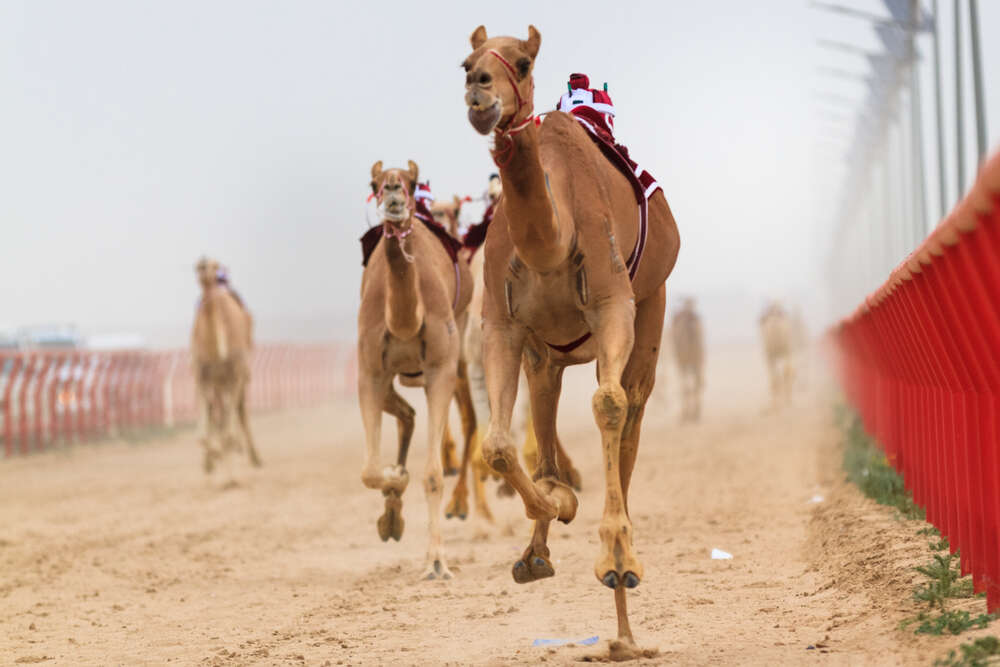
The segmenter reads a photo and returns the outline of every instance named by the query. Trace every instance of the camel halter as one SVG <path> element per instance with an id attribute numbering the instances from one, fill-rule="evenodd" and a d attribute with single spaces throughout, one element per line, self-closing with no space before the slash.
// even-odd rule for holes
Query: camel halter
<path id="1" fill-rule="evenodd" d="M 406 207 L 406 213 L 401 217 L 397 219 L 390 218 L 384 210 L 382 215 L 383 221 L 383 236 L 387 238 L 396 238 L 399 243 L 400 250 L 405 260 L 409 263 L 414 263 L 414 256 L 408 253 L 404 247 L 403 240 L 409 236 L 413 230 L 412 224 L 405 229 L 400 229 L 392 225 L 391 222 L 401 222 L 411 217 L 411 213 L 409 209 L 410 197 L 408 189 L 405 182 L 400 182 L 403 191 Z M 385 182 L 374 195 L 379 207 L 382 208 L 382 202 L 384 194 Z"/>
<path id="2" fill-rule="evenodd" d="M 520 123 L 513 125 L 514 121 L 524 107 L 530 104 L 521 96 L 518 85 L 516 69 L 495 49 L 491 49 L 486 52 L 498 59 L 505 68 L 505 74 L 514 92 L 517 102 L 517 108 L 510 121 L 511 126 L 502 129 L 499 125 L 495 128 L 495 147 L 491 154 L 494 162 L 499 168 L 503 168 L 511 161 L 514 151 L 514 143 L 513 136 L 521 132 L 533 122 L 538 126 L 541 120 L 534 116 L 533 111 Z M 498 148 L 501 137 L 507 140 L 503 149 Z M 498 156 L 507 156 L 499 159 Z"/>

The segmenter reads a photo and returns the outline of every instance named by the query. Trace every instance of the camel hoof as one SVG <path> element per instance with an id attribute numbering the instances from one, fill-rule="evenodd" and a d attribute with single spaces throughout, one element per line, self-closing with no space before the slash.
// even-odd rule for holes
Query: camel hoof
<path id="1" fill-rule="evenodd" d="M 640 581 L 639 577 L 634 573 L 629 571 L 624 574 L 624 586 L 630 589 L 635 588 L 639 585 Z"/>
<path id="2" fill-rule="evenodd" d="M 441 560 L 436 560 L 430 565 L 429 565 L 422 575 L 422 579 L 428 581 L 440 579 L 441 580 L 449 580 L 453 578 L 452 574 L 445 564 Z"/>
<path id="3" fill-rule="evenodd" d="M 515 489 L 505 480 L 497 489 L 497 496 L 503 498 L 508 497 L 512 497 L 516 495 Z"/>
<path id="4" fill-rule="evenodd" d="M 549 559 L 538 555 L 531 555 L 516 562 L 512 569 L 512 574 L 513 578 L 516 583 L 527 583 L 541 579 L 552 577 L 556 574 Z"/>
<path id="5" fill-rule="evenodd" d="M 468 500 L 460 495 L 455 495 L 446 508 L 445 513 L 446 518 L 450 519 L 456 517 L 463 521 L 467 518 L 469 511 Z"/>
<path id="6" fill-rule="evenodd" d="M 613 571 L 608 571 L 601 580 L 603 584 L 609 588 L 614 589 L 618 588 L 619 579 L 617 573 Z"/>
<path id="7" fill-rule="evenodd" d="M 385 506 L 385 513 L 377 520 L 377 528 L 380 538 L 384 542 L 391 538 L 398 542 L 400 540 L 404 530 L 405 522 L 401 515 L 402 503 L 400 497 L 391 493 L 386 495 Z"/>

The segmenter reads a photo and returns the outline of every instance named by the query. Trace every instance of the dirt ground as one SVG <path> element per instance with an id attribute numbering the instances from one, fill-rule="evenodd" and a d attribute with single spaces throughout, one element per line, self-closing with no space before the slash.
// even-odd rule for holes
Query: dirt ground
<path id="1" fill-rule="evenodd" d="M 0 663 L 277 665 L 569 663 L 604 654 L 615 630 L 613 596 L 592 575 L 603 496 L 599 466 L 599 438 L 590 413 L 593 370 L 569 371 L 559 420 L 561 437 L 584 476 L 579 515 L 571 525 L 553 524 L 550 539 L 556 577 L 524 586 L 515 585 L 509 571 L 531 534 L 519 502 L 489 494 L 497 523 L 446 521 L 445 535 L 454 581 L 418 581 L 426 544 L 426 510 L 419 479 L 426 453 L 421 395 L 408 393 L 419 414 L 410 467 L 416 477 L 404 498 L 405 533 L 400 543 L 382 544 L 375 531 L 382 497 L 360 485 L 363 442 L 358 408 L 352 400 L 312 410 L 254 417 L 253 423 L 265 465 L 259 472 L 240 467 L 238 487 L 225 490 L 202 474 L 198 449 L 191 432 L 136 443 L 118 442 L 0 462 Z M 813 366 L 809 385 L 784 412 L 766 414 L 766 379 L 757 347 L 729 345 L 711 349 L 703 423 L 679 426 L 673 376 L 649 406 L 631 498 L 637 550 L 646 567 L 642 585 L 630 595 L 631 622 L 639 645 L 660 651 L 643 664 L 713 665 L 884 664 L 926 665 L 967 638 L 917 638 L 897 625 L 914 612 L 912 566 L 930 559 L 918 524 L 898 520 L 842 482 L 830 393 Z M 597 646 L 533 647 L 534 639 L 582 639 L 600 636 Z M 386 421 L 383 452 L 394 457 L 395 432 Z M 733 560 L 711 560 L 713 547 L 731 553 Z"/>

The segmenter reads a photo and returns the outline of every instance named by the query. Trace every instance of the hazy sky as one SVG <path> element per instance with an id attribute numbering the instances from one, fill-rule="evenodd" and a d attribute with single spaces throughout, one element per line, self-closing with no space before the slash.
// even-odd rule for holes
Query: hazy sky
<path id="1" fill-rule="evenodd" d="M 353 336 L 361 270 L 358 238 L 367 226 L 364 206 L 371 163 L 380 159 L 390 166 L 415 160 L 437 196 L 480 194 L 493 167 L 485 144 L 466 121 L 460 63 L 469 51 L 468 35 L 482 22 L 491 34 L 525 35 L 530 22 L 543 34 L 536 70 L 536 109 L 553 106 L 572 71 L 586 71 L 596 85 L 606 80 L 618 111 L 617 136 L 662 184 L 682 232 L 681 254 L 668 293 L 701 295 L 709 310 L 732 306 L 739 315 L 714 327 L 739 329 L 769 294 L 802 300 L 815 321 L 825 316 L 824 265 L 835 236 L 829 215 L 829 191 L 838 188 L 829 125 L 824 123 L 816 92 L 831 91 L 862 98 L 861 87 L 822 75 L 821 64 L 863 70 L 863 62 L 818 48 L 819 37 L 876 46 L 865 23 L 810 9 L 806 0 L 605 2 L 460 2 L 105 2 L 4 1 L 0 5 L 0 329 L 49 322 L 74 322 L 87 332 L 138 332 L 156 344 L 185 344 L 197 294 L 192 265 L 203 252 L 222 259 L 253 309 L 262 339 L 348 338 Z M 991 146 L 1000 141 L 1000 1 L 980 1 Z M 953 84 L 950 42 L 945 45 L 946 87 Z M 877 0 L 845 0 L 846 4 L 880 11 Z"/>

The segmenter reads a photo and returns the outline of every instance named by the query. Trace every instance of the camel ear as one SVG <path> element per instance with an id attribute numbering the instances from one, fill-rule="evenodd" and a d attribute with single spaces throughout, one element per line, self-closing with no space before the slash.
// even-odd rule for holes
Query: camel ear
<path id="1" fill-rule="evenodd" d="M 413 183 L 413 187 L 415 188 L 418 182 L 419 169 L 415 162 L 411 160 L 408 160 L 409 175 Z"/>
<path id="2" fill-rule="evenodd" d="M 475 30 L 470 37 L 470 42 L 473 49 L 478 49 L 487 39 L 487 33 L 484 25 L 480 25 Z"/>
<path id="3" fill-rule="evenodd" d="M 535 59 L 539 50 L 541 41 L 541 36 L 537 29 L 533 25 L 529 25 L 528 31 L 529 35 L 527 40 L 523 44 L 526 52 L 533 60 Z"/>
<path id="4" fill-rule="evenodd" d="M 382 173 L 382 166 L 383 164 L 381 159 L 373 164 L 371 171 L 371 176 L 372 178 L 371 185 L 373 192 L 377 192 L 377 187 L 378 181 Z"/>

